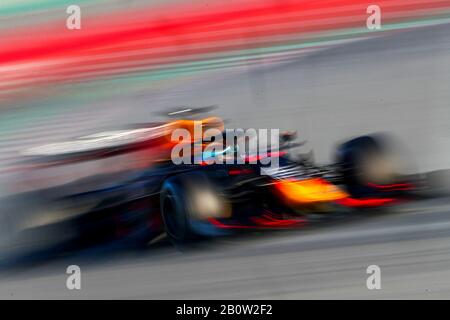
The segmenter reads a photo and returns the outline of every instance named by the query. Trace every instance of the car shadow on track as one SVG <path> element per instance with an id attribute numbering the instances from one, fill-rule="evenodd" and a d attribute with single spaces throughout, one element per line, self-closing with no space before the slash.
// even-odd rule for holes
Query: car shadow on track
<path id="1" fill-rule="evenodd" d="M 7 278 L 17 276 L 24 277 L 32 270 L 45 270 L 49 272 L 53 266 L 61 272 L 60 265 L 68 266 L 72 264 L 87 266 L 98 266 L 103 264 L 118 263 L 132 259 L 137 260 L 141 259 L 150 260 L 183 255 L 187 257 L 192 253 L 208 252 L 212 249 L 217 252 L 226 246 L 238 245 L 250 240 L 266 239 L 283 235 L 297 235 L 308 234 L 341 225 L 349 225 L 364 221 L 374 220 L 378 217 L 400 213 L 388 208 L 369 209 L 371 210 L 309 215 L 307 224 L 301 228 L 278 230 L 260 230 L 213 238 L 204 239 L 188 244 L 175 244 L 163 234 L 157 239 L 144 244 L 138 242 L 131 238 L 118 239 L 109 242 L 89 245 L 65 244 L 42 251 L 0 261 L 0 278 Z"/>

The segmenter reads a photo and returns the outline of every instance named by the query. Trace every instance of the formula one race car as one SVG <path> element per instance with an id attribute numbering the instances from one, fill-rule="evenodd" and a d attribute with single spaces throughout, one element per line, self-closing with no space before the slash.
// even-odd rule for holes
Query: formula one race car
<path id="1" fill-rule="evenodd" d="M 202 237 L 226 234 L 237 230 L 291 228 L 305 225 L 310 213 L 330 213 L 392 204 L 414 187 L 411 182 L 395 174 L 386 156 L 383 139 L 373 136 L 365 136 L 349 140 L 337 148 L 335 165 L 317 166 L 306 155 L 296 156 L 289 153 L 295 139 L 295 133 L 289 132 L 279 135 L 276 149 L 270 147 L 251 155 L 244 148 L 250 137 L 246 133 L 234 135 L 235 143 L 218 139 L 217 133 L 226 134 L 224 123 L 219 117 L 209 117 L 197 120 L 191 118 L 198 109 L 186 108 L 182 111 L 170 114 L 185 117 L 160 123 L 144 124 L 129 129 L 99 133 L 68 142 L 54 144 L 29 149 L 24 153 L 33 160 L 26 173 L 43 170 L 66 172 L 60 169 L 70 165 L 71 174 L 77 164 L 105 159 L 116 159 L 108 164 L 128 164 L 128 168 L 101 174 L 89 173 L 87 177 L 63 184 L 24 193 L 15 202 L 20 204 L 11 219 L 16 231 L 13 238 L 29 239 L 35 245 L 41 242 L 46 245 L 68 240 L 82 243 L 119 237 L 133 236 L 147 241 L 165 232 L 174 242 L 187 242 Z M 196 125 L 205 132 L 212 128 L 216 135 L 208 147 L 205 143 L 205 135 L 195 136 Z M 179 137 L 174 140 L 174 133 L 181 129 L 190 134 L 189 140 L 180 144 Z M 174 161 L 173 155 L 175 148 L 182 149 L 184 162 Z M 192 154 L 184 154 L 188 147 L 194 148 Z"/>

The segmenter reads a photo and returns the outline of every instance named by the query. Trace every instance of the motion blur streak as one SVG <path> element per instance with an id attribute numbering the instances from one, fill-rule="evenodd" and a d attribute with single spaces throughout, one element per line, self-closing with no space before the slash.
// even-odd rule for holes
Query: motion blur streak
<path id="1" fill-rule="evenodd" d="M 0 0 L 0 298 L 164 298 L 168 299 L 255 298 L 450 298 L 450 126 L 450 0 Z M 267 156 L 279 158 L 279 167 L 260 176 L 260 164 L 211 165 L 206 162 L 190 167 L 173 164 L 169 156 L 176 141 L 169 141 L 174 129 L 183 128 L 191 132 L 197 119 L 204 119 L 202 129 L 265 128 L 282 132 L 279 149 L 241 158 L 261 163 Z M 82 269 L 82 291 L 66 290 L 64 270 L 73 263 Z M 367 266 L 375 264 L 382 269 L 382 290 L 366 290 Z M 67 30 L 68 5 L 81 6 L 81 30 Z M 369 5 L 378 5 L 381 10 L 381 30 L 368 30 Z M 393 158 L 382 156 L 384 147 L 395 154 Z M 197 238 L 191 250 L 178 250 Z M 36 263 L 26 269 L 28 258 Z M 387 132 L 386 139 L 377 132 Z"/>
<path id="2" fill-rule="evenodd" d="M 362 22 L 367 18 L 366 9 L 372 2 L 359 0 L 309 1 L 247 1 L 234 2 L 209 1 L 207 6 L 198 2 L 150 6 L 141 4 L 138 9 L 129 9 L 116 12 L 90 12 L 89 7 L 83 8 L 82 29 L 77 31 L 65 29 L 64 16 L 50 22 L 0 29 L 2 44 L 0 51 L 0 99 L 7 100 L 18 97 L 27 98 L 22 89 L 71 82 L 90 81 L 167 70 L 187 68 L 194 72 L 213 68 L 237 65 L 244 59 L 256 59 L 313 47 L 319 48 L 334 40 L 353 39 L 369 35 Z M 425 24 L 449 18 L 450 4 L 446 1 L 384 1 L 376 2 L 382 8 L 383 20 L 383 29 L 370 35 L 410 28 L 416 23 Z M 26 4 L 7 3 L 1 11 L 10 16 L 27 9 Z M 86 1 L 93 6 L 95 1 Z"/>

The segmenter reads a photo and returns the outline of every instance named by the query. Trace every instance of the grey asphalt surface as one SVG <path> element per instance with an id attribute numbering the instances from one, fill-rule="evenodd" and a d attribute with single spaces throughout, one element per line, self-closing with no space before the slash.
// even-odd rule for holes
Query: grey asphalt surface
<path id="1" fill-rule="evenodd" d="M 385 213 L 380 212 L 339 219 L 319 227 L 268 234 L 252 234 L 245 237 L 218 239 L 181 252 L 163 241 L 158 245 L 151 245 L 145 250 L 108 250 L 92 249 L 55 260 L 50 260 L 26 267 L 3 272 L 0 281 L 0 298 L 7 299 L 167 299 L 404 299 L 450 299 L 450 199 L 437 199 L 404 204 Z M 66 267 L 76 263 L 81 269 L 81 290 L 66 290 Z M 381 290 L 368 290 L 366 286 L 368 265 L 378 265 L 381 269 Z"/>
<path id="2" fill-rule="evenodd" d="M 0 279 L 0 298 L 87 298 L 212 299 L 216 298 L 235 299 L 267 298 L 272 299 L 343 299 L 450 298 L 450 200 L 445 198 L 409 203 L 393 209 L 390 214 L 372 214 L 368 217 L 358 217 L 316 229 L 300 230 L 276 234 L 221 239 L 181 253 L 168 245 L 151 246 L 145 250 L 117 251 L 91 250 L 60 259 L 42 262 L 32 266 L 3 272 Z M 450 162 L 450 25 L 443 25 L 345 45 L 304 57 L 283 66 L 271 66 L 234 73 L 227 77 L 200 80 L 167 92 L 126 98 L 111 105 L 117 107 L 125 102 L 136 112 L 128 114 L 127 122 L 139 121 L 149 113 L 147 106 L 160 110 L 167 106 L 220 104 L 219 115 L 231 120 L 230 126 L 265 128 L 298 129 L 300 138 L 308 139 L 307 148 L 314 148 L 318 162 L 329 162 L 334 144 L 345 137 L 377 131 L 388 131 L 395 135 L 414 160 L 411 170 L 420 171 L 447 169 Z M 82 290 L 67 291 L 65 268 L 70 264 L 80 265 L 82 272 Z M 381 266 L 382 290 L 366 289 L 366 268 L 373 264 Z"/>

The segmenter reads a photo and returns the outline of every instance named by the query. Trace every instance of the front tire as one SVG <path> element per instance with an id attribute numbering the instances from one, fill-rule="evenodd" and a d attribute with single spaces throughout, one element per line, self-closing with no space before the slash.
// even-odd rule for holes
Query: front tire
<path id="1" fill-rule="evenodd" d="M 363 136 L 351 140 L 339 146 L 336 161 L 340 166 L 342 177 L 342 181 L 350 193 L 354 196 L 364 196 L 373 192 L 372 184 L 390 184 L 395 183 L 398 178 L 398 174 L 396 171 L 394 162 L 391 158 L 383 139 L 373 136 Z"/>

